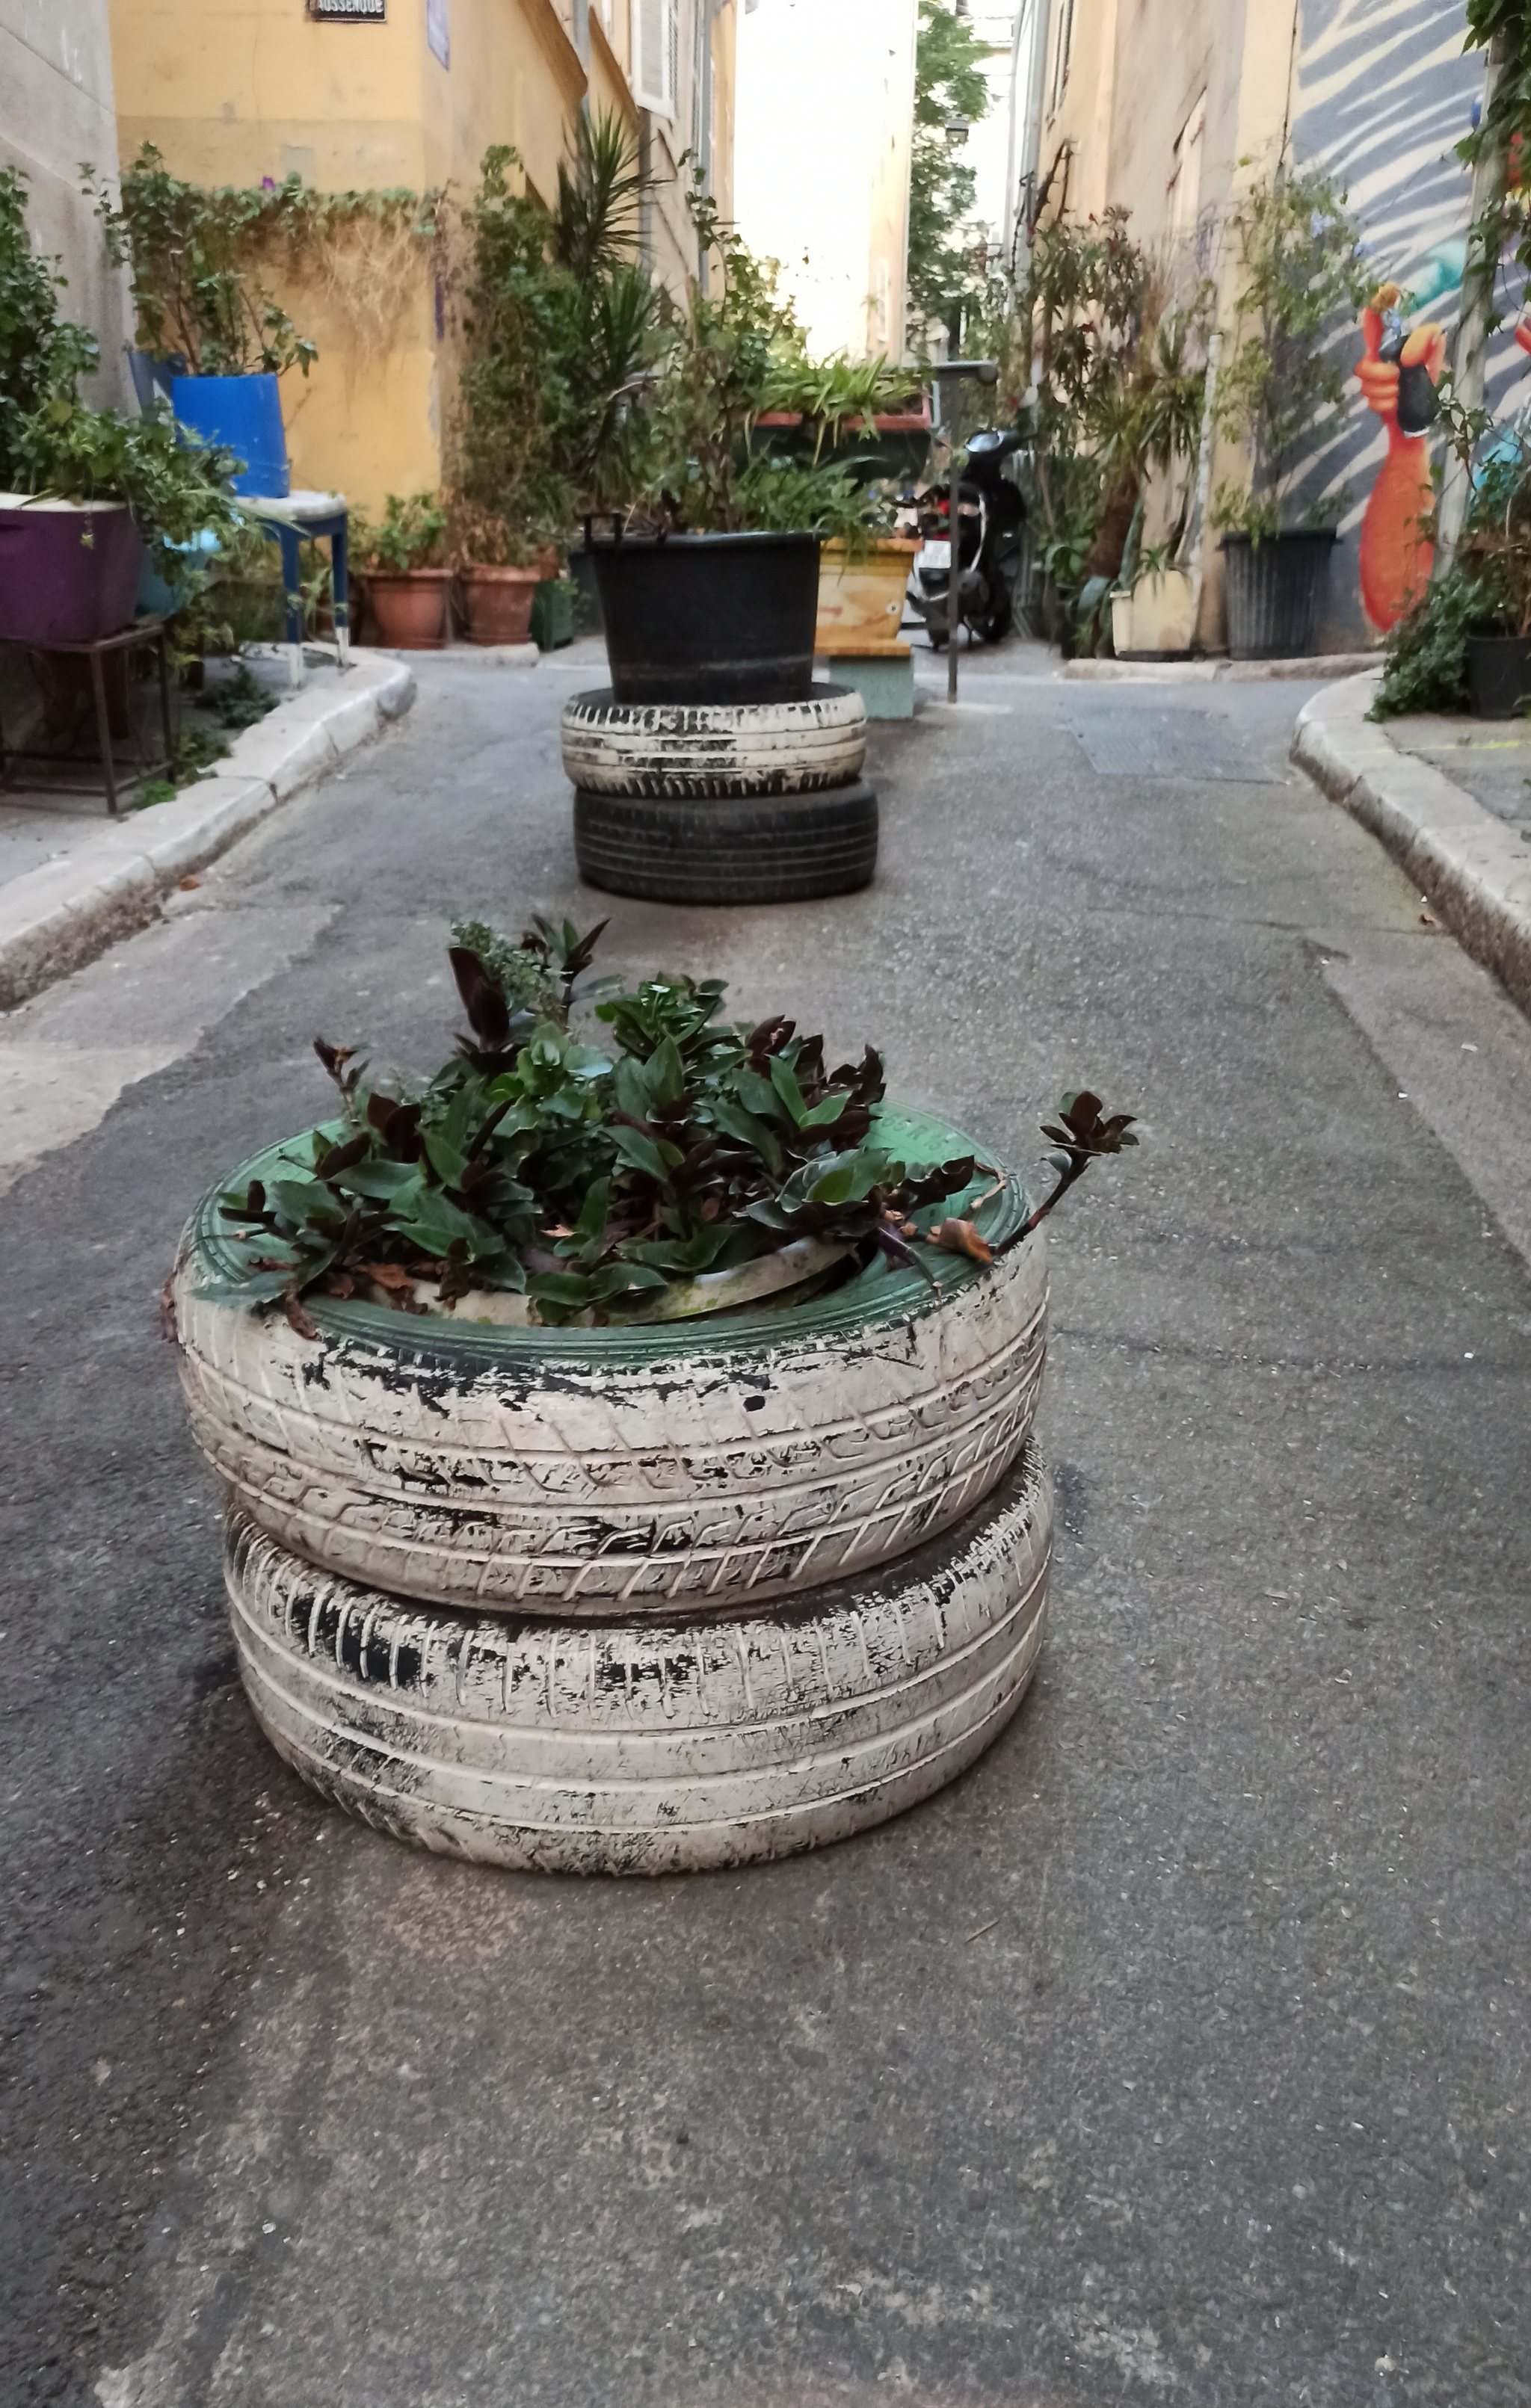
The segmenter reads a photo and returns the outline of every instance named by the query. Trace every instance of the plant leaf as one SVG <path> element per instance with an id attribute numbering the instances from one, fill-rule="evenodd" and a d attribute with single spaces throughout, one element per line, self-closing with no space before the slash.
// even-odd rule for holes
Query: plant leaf
<path id="1" fill-rule="evenodd" d="M 505 996 L 477 954 L 461 946 L 449 948 L 449 957 L 460 996 L 475 1039 L 484 1052 L 500 1052 L 509 1041 L 510 1015 Z"/>

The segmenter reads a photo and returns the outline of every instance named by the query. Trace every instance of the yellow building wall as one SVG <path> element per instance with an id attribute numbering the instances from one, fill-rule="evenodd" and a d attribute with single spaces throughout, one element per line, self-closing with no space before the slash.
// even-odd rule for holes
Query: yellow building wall
<path id="1" fill-rule="evenodd" d="M 626 78 L 631 56 L 630 0 L 590 0 L 588 70 L 571 40 L 570 0 L 447 0 L 451 54 L 444 67 L 426 45 L 425 0 L 391 0 L 385 23 L 312 22 L 296 0 L 109 0 L 121 157 L 125 164 L 151 139 L 178 177 L 209 184 L 254 184 L 295 172 L 318 192 L 444 189 L 459 204 L 472 196 L 485 149 L 506 143 L 520 152 L 527 186 L 550 205 L 581 103 L 640 123 Z M 378 511 L 386 495 L 437 486 L 453 386 L 453 259 L 421 251 L 418 268 L 399 298 L 385 351 L 360 338 L 344 273 L 337 281 L 273 268 L 267 280 L 320 354 L 310 377 L 290 371 L 281 386 L 295 488 L 341 491 L 359 508 Z M 674 167 L 691 132 L 686 63 L 676 124 L 651 121 L 651 164 L 669 181 L 650 211 L 655 273 L 678 293 L 696 263 Z M 711 23 L 714 186 L 726 217 L 731 212 L 735 0 L 728 0 Z"/>
<path id="2" fill-rule="evenodd" d="M 711 26 L 713 100 L 712 147 L 713 186 L 723 219 L 732 222 L 734 208 L 733 163 L 736 91 L 737 0 L 728 0 Z"/>
<path id="3" fill-rule="evenodd" d="M 450 64 L 444 68 L 426 45 L 423 0 L 395 0 L 385 23 L 311 22 L 295 0 L 222 0 L 214 19 L 203 0 L 110 0 L 121 156 L 125 163 L 152 139 L 174 173 L 195 182 L 249 184 L 296 172 L 318 191 L 448 188 L 459 201 L 472 194 L 484 151 L 494 142 L 516 147 L 536 193 L 550 201 L 587 79 L 553 0 L 449 0 Z M 281 382 L 295 487 L 341 491 L 363 509 L 379 510 L 386 494 L 430 488 L 441 482 L 443 408 L 450 407 L 447 295 L 425 249 L 396 320 L 394 341 L 381 357 L 361 351 L 345 308 L 303 280 L 271 279 L 296 324 L 318 344 L 320 358 L 307 380 L 292 371 Z"/>

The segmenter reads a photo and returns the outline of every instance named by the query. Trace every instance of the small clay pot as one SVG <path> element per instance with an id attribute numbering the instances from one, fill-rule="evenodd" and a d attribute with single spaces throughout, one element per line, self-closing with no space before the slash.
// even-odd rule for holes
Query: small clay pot
<path id="1" fill-rule="evenodd" d="M 467 565 L 458 572 L 469 643 L 485 646 L 520 645 L 528 641 L 533 598 L 544 571 L 538 566 L 508 566 Z"/>
<path id="2" fill-rule="evenodd" d="M 367 584 L 380 645 L 390 650 L 443 649 L 446 638 L 446 611 L 453 573 L 448 569 L 419 568 L 399 572 L 372 569 L 367 573 Z"/>

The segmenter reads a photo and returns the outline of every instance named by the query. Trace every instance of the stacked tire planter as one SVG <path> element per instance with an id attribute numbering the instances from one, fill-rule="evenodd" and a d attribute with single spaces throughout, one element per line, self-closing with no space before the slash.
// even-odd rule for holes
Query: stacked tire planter
<path id="1" fill-rule="evenodd" d="M 812 682 L 819 546 L 812 536 L 743 536 L 603 543 L 592 551 L 612 671 L 612 687 L 573 697 L 562 715 L 563 763 L 575 790 L 574 827 L 577 865 L 585 882 L 612 892 L 665 901 L 735 904 L 791 901 L 851 891 L 868 883 L 876 868 L 877 796 L 863 779 L 867 714 L 850 689 Z"/>
<path id="2" fill-rule="evenodd" d="M 1041 1642 L 1050 1554 L 1051 1494 L 1031 1439 L 1044 1357 L 1047 1273 L 1038 1232 L 986 1269 L 932 1253 L 936 1285 L 883 1263 L 803 1303 L 643 1328 L 513 1328 L 311 1298 L 316 1340 L 237 1301 L 214 1194 L 193 1216 L 173 1283 L 182 1377 L 195 1439 L 228 1490 L 226 1575 L 239 1667 L 256 1716 L 280 1754 L 314 1787 L 383 1830 L 441 1852 L 513 1868 L 657 1873 L 779 1856 L 857 1832 L 933 1793 L 979 1756 L 1022 1700 Z M 928 1116 L 888 1111 L 887 1136 L 915 1159 L 946 1158 L 971 1143 Z M 993 1243 L 1018 1226 L 1027 1201 L 1012 1178 L 977 1215 Z M 280 1148 L 234 1175 L 270 1178 Z"/>

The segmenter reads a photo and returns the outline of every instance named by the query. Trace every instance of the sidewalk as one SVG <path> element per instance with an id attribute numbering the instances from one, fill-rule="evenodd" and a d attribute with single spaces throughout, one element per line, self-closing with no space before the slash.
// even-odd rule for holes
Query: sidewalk
<path id="1" fill-rule="evenodd" d="M 1378 672 L 1347 680 L 1308 700 L 1298 716 L 1291 756 L 1321 788 L 1378 837 L 1468 953 L 1495 975 L 1524 1010 L 1531 1009 L 1531 724 L 1418 716 L 1374 724 L 1365 718 L 1376 692 Z"/>
<path id="2" fill-rule="evenodd" d="M 416 693 L 413 672 L 395 655 L 360 651 L 343 672 L 320 672 L 305 688 L 232 740 L 228 755 L 209 774 L 171 799 L 109 818 L 100 799 L 41 794 L 0 798 L 0 1011 L 8 1010 L 153 918 L 162 897 L 183 879 L 202 870 L 272 811 L 409 710 Z"/>
<path id="3" fill-rule="evenodd" d="M 1377 656 L 1364 652 L 1274 659 L 1236 660 L 1224 656 L 1167 660 L 1076 659 L 1063 663 L 1060 675 L 1072 681 L 1202 683 L 1291 681 L 1347 679 L 1374 667 Z"/>

